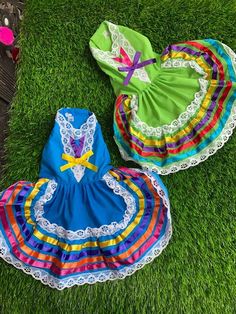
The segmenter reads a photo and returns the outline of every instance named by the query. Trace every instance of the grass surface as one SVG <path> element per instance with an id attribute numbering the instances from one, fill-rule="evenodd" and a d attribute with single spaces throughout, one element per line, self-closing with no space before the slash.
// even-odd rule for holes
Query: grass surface
<path id="1" fill-rule="evenodd" d="M 18 83 L 17 92 L 11 112 L 9 136 L 6 143 L 7 153 L 7 162 L 5 176 L 1 178 L 0 190 L 20 179 L 25 180 L 36 181 L 39 167 L 41 152 L 53 126 L 56 110 L 63 106 L 82 107 L 88 108 L 95 113 L 102 126 L 105 139 L 109 147 L 114 166 L 134 164 L 122 161 L 112 137 L 112 124 L 113 106 L 115 98 L 108 78 L 99 69 L 89 50 L 88 42 L 98 26 L 104 19 L 131 27 L 149 37 L 155 50 L 160 53 L 168 44 L 191 39 L 214 38 L 222 41 L 236 50 L 236 2 L 219 0 L 204 1 L 188 0 L 165 1 L 155 0 L 138 1 L 70 0 L 28 0 L 25 10 L 20 43 L 22 51 L 21 60 L 18 70 Z M 234 135 L 225 146 L 215 155 L 197 167 L 162 178 L 170 193 L 174 231 L 172 239 L 169 245 L 159 258 L 131 277 L 124 280 L 74 288 L 60 292 L 51 289 L 0 260 L 0 313 L 7 313 L 147 313 L 236 313 L 236 307 L 236 236 L 235 153 L 236 139 Z"/>

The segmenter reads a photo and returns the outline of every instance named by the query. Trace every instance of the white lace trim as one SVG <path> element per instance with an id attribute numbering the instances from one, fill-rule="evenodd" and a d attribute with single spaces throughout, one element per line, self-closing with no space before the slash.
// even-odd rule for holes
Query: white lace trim
<path id="1" fill-rule="evenodd" d="M 120 31 L 118 26 L 110 22 L 106 22 L 112 42 L 112 50 L 110 51 L 104 51 L 97 48 L 91 47 L 90 48 L 94 58 L 100 61 L 105 62 L 111 66 L 117 69 L 120 67 L 120 63 L 112 59 L 115 57 L 119 57 L 120 53 L 119 49 L 122 47 L 126 52 L 129 56 L 132 61 L 134 59 L 135 52 L 135 50 L 130 43 Z M 133 77 L 135 77 L 142 81 L 150 83 L 151 82 L 147 73 L 145 69 L 143 68 L 139 68 L 141 69 L 136 69 L 133 74 Z M 107 33 L 104 33 L 104 36 L 107 37 Z"/>
<path id="2" fill-rule="evenodd" d="M 200 90 L 194 94 L 194 100 L 187 106 L 186 111 L 180 114 L 178 118 L 174 120 L 169 124 L 164 125 L 160 127 L 152 127 L 147 124 L 140 119 L 137 114 L 138 108 L 138 95 L 132 95 L 131 106 L 132 109 L 131 114 L 131 123 L 135 125 L 135 127 L 141 130 L 141 132 L 148 136 L 154 136 L 158 137 L 162 136 L 166 134 L 172 134 L 183 126 L 197 111 L 200 108 L 202 101 L 206 95 L 209 81 L 205 79 L 207 75 L 199 65 L 194 61 L 187 61 L 180 59 L 174 60 L 168 60 L 164 63 L 162 65 L 163 68 L 180 67 L 190 67 L 194 69 L 198 73 L 204 77 L 198 79 L 200 88 Z"/>
<path id="3" fill-rule="evenodd" d="M 158 127 L 152 127 L 147 124 L 140 119 L 137 115 L 138 107 L 138 98 L 136 95 L 132 95 L 131 105 L 132 111 L 131 113 L 132 117 L 131 123 L 134 123 L 135 127 L 141 130 L 145 134 L 149 136 L 161 136 L 167 134 L 172 134 L 183 126 L 197 111 L 200 108 L 202 101 L 206 95 L 208 89 L 209 81 L 205 78 L 207 78 L 207 73 L 198 65 L 196 61 L 192 60 L 191 61 L 187 61 L 181 58 L 176 59 L 170 59 L 160 65 L 162 68 L 181 67 L 190 67 L 194 69 L 198 73 L 203 77 L 198 79 L 200 87 L 200 90 L 195 94 L 194 99 L 187 107 L 186 111 L 180 114 L 178 118 L 174 120 L 169 124 Z M 231 59 L 233 68 L 236 75 L 236 55 L 234 51 L 229 47 L 222 43 L 225 50 Z"/>
<path id="4" fill-rule="evenodd" d="M 153 176 L 151 171 L 146 170 L 138 170 L 140 172 L 144 173 L 151 181 L 153 186 L 156 190 L 160 198 L 162 199 L 165 206 L 166 207 L 168 208 L 167 215 L 169 219 L 171 219 L 170 212 L 170 204 L 168 196 L 167 196 L 162 188 L 154 176 Z M 137 169 L 135 170 L 137 171 Z"/>
<path id="5" fill-rule="evenodd" d="M 170 206 L 168 198 L 156 179 L 152 175 L 150 172 L 137 169 L 134 170 L 145 174 L 151 179 L 152 183 L 158 194 L 162 199 L 167 209 L 168 221 L 165 234 L 145 255 L 141 260 L 120 270 L 105 270 L 93 273 L 86 273 L 78 274 L 72 277 L 59 279 L 48 273 L 44 270 L 38 268 L 25 265 L 25 264 L 12 255 L 0 230 L 0 257 L 10 264 L 35 278 L 35 279 L 40 281 L 44 284 L 56 289 L 61 290 L 77 285 L 92 284 L 99 282 L 104 282 L 108 280 L 124 279 L 126 277 L 131 275 L 138 270 L 142 268 L 147 264 L 151 262 L 162 253 L 163 250 L 168 244 L 172 234 L 171 218 L 170 213 Z M 113 178 L 110 174 L 106 174 L 104 178 L 110 188 L 114 189 L 115 193 L 119 194 L 120 189 L 116 182 L 113 182 Z M 49 181 L 50 187 L 44 197 L 43 201 L 49 201 L 51 198 L 56 188 L 55 181 Z M 42 210 L 37 208 L 37 215 L 41 216 Z M 123 195 L 126 195 L 126 191 L 124 188 Z"/>
<path id="6" fill-rule="evenodd" d="M 236 75 L 236 53 L 228 46 L 222 43 L 223 46 L 225 50 L 231 59 L 233 67 L 235 73 Z"/>
<path id="7" fill-rule="evenodd" d="M 114 194 L 121 196 L 124 200 L 126 207 L 123 218 L 120 222 L 113 222 L 108 225 L 103 225 L 98 228 L 92 228 L 88 227 L 83 230 L 75 230 L 77 231 L 68 230 L 63 227 L 51 222 L 43 217 L 45 204 L 52 199 L 52 197 L 57 187 L 57 183 L 53 180 L 49 180 L 45 193 L 36 203 L 34 207 L 34 211 L 37 222 L 41 228 L 48 232 L 69 240 L 76 240 L 85 239 L 91 237 L 97 237 L 111 235 L 118 231 L 126 228 L 132 217 L 136 211 L 136 205 L 134 197 L 123 187 L 107 172 L 103 177 L 108 187 L 113 190 Z"/>
<path id="8" fill-rule="evenodd" d="M 96 127 L 97 121 L 95 116 L 92 112 L 92 115 L 88 117 L 87 121 L 81 125 L 79 129 L 74 128 L 70 122 L 66 120 L 66 119 L 58 110 L 56 117 L 56 121 L 59 125 L 62 143 L 64 148 L 64 152 L 72 156 L 76 156 L 75 155 L 74 151 L 70 143 L 70 137 L 76 140 L 82 138 L 80 137 L 85 136 L 84 146 L 82 150 L 82 155 L 92 149 L 94 140 L 94 135 Z M 85 171 L 85 167 L 81 165 L 78 165 L 70 168 L 74 175 L 74 176 L 78 183 L 83 177 Z M 69 120 L 74 119 L 73 115 L 69 112 Z"/>
<path id="9" fill-rule="evenodd" d="M 28 274 L 35 278 L 36 280 L 40 280 L 43 284 L 48 285 L 52 288 L 57 288 L 55 289 L 62 290 L 76 285 L 93 284 L 99 282 L 104 282 L 108 280 L 123 279 L 126 277 L 131 275 L 138 270 L 142 268 L 147 264 L 153 261 L 156 257 L 160 255 L 164 248 L 167 246 L 172 234 L 171 220 L 169 220 L 168 225 L 166 229 L 166 233 L 163 238 L 154 245 L 141 260 L 131 265 L 127 266 L 120 270 L 112 270 L 102 271 L 95 273 L 87 273 L 79 274 L 73 277 L 62 279 L 56 278 L 45 271 L 44 270 L 29 266 L 26 265 L 12 255 L 0 230 L 0 257 L 8 263 Z"/>
<path id="10" fill-rule="evenodd" d="M 129 156 L 125 150 L 121 146 L 119 142 L 115 139 L 117 145 L 120 151 L 122 158 L 127 161 L 130 160 L 140 164 L 144 170 L 154 171 L 161 175 L 166 175 L 177 172 L 180 170 L 184 170 L 190 167 L 195 166 L 204 161 L 217 152 L 229 139 L 232 134 L 234 129 L 236 126 L 236 100 L 233 105 L 232 112 L 224 128 L 218 137 L 201 152 L 196 155 L 185 160 L 175 162 L 171 165 L 160 167 L 153 164 L 142 162 L 136 160 Z"/>
<path id="11" fill-rule="evenodd" d="M 131 168 L 130 169 L 135 171 L 136 172 L 142 173 L 146 175 L 151 181 L 152 184 L 160 198 L 162 199 L 164 204 L 166 208 L 170 209 L 170 204 L 168 196 L 164 191 L 155 177 L 153 176 L 151 171 L 143 169 Z M 167 215 L 169 219 L 170 217 L 170 210 L 169 210 L 168 211 Z"/>

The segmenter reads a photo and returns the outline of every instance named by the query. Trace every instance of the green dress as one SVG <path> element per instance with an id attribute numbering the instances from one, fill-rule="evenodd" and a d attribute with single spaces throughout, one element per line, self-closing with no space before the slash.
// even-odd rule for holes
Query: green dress
<path id="1" fill-rule="evenodd" d="M 236 55 L 227 45 L 212 39 L 189 41 L 170 45 L 160 54 L 155 53 L 148 38 L 131 29 L 104 21 L 92 37 L 90 41 L 91 52 L 103 71 L 108 74 L 117 97 L 114 114 L 114 136 L 123 158 L 127 160 L 133 160 L 145 168 L 156 171 L 160 174 L 167 174 L 196 165 L 215 153 L 229 138 L 236 124 Z"/>

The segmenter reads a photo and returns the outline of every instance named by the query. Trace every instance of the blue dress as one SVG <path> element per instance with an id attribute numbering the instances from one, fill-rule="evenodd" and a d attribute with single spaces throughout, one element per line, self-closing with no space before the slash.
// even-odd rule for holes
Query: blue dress
<path id="1" fill-rule="evenodd" d="M 57 112 L 54 128 L 44 149 L 38 181 L 34 183 L 19 181 L 0 193 L 0 255 L 4 260 L 51 287 L 59 290 L 76 285 L 89 284 L 117 279 L 122 279 L 138 270 L 158 256 L 168 243 L 171 235 L 171 223 L 170 210 L 167 190 L 157 174 L 139 169 L 115 168 L 110 165 L 110 156 L 95 115 L 87 110 L 64 108 Z"/>

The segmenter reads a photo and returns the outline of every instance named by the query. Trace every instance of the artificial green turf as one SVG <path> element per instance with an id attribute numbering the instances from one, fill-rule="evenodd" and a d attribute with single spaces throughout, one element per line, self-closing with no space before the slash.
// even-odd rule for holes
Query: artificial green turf
<path id="1" fill-rule="evenodd" d="M 27 0 L 21 34 L 21 61 L 18 69 L 17 92 L 11 112 L 9 136 L 6 143 L 7 151 L 7 162 L 5 176 L 1 179 L 0 190 L 18 180 L 37 180 L 41 152 L 50 132 L 57 109 L 64 106 L 84 107 L 94 111 L 102 126 L 105 139 L 109 147 L 114 166 L 134 164 L 122 161 L 112 138 L 112 115 L 115 97 L 108 79 L 99 69 L 89 50 L 88 41 L 100 23 L 105 19 L 128 26 L 148 36 L 157 52 L 161 52 L 167 44 L 193 39 L 214 38 L 222 41 L 236 50 L 236 2 L 219 0 L 203 1 L 190 0 L 172 1 L 148 0 L 144 1 L 64 0 Z M 170 192 L 174 232 L 171 242 L 162 254 L 152 263 L 125 280 L 72 288 L 61 292 L 51 289 L 2 261 L 0 263 L 0 313 L 7 313 L 178 313 L 236 313 L 236 307 L 236 237 L 235 152 L 236 139 L 234 135 L 225 146 L 215 155 L 197 167 L 162 178 Z"/>

